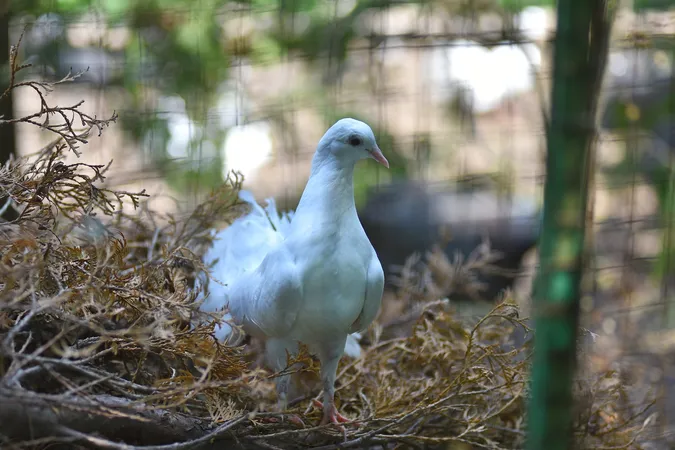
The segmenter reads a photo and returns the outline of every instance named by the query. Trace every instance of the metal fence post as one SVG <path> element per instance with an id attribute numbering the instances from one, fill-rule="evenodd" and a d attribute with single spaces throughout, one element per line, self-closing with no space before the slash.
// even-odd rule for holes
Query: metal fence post
<path id="1" fill-rule="evenodd" d="M 584 267 L 586 222 L 594 162 L 595 115 L 600 83 L 606 59 L 612 7 L 608 9 L 606 0 L 557 0 L 557 28 L 554 52 L 550 124 L 547 136 L 547 152 L 543 223 L 540 245 L 540 266 L 534 288 L 533 308 L 536 330 L 528 420 L 528 450 L 566 450 L 573 447 L 572 425 L 573 417 L 572 385 L 576 367 L 576 341 L 579 311 L 580 285 Z"/>

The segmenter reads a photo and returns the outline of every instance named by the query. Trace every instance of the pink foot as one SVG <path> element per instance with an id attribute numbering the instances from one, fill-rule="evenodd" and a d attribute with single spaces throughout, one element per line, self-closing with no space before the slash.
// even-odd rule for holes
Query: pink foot
<path id="1" fill-rule="evenodd" d="M 305 428 L 305 424 L 299 416 L 295 414 L 282 414 L 280 418 L 278 417 L 265 417 L 260 419 L 261 422 L 266 423 L 278 423 L 283 422 L 287 418 L 289 422 L 290 422 L 300 427 Z"/>
<path id="2" fill-rule="evenodd" d="M 324 414 L 320 425 L 324 425 L 330 423 L 337 425 L 340 428 L 344 430 L 344 428 L 339 424 L 344 423 L 357 423 L 344 416 L 338 412 L 336 407 L 333 404 L 332 409 L 324 410 Z M 317 400 L 313 400 L 314 406 L 323 410 L 324 408 L 323 403 Z"/>
<path id="3" fill-rule="evenodd" d="M 302 428 L 305 428 L 305 425 L 301 418 L 297 415 L 293 414 L 289 416 L 289 421 Z"/>

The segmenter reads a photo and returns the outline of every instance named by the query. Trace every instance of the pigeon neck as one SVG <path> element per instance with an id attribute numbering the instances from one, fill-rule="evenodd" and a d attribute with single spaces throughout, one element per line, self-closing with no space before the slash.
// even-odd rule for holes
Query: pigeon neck
<path id="1" fill-rule="evenodd" d="M 318 152 L 313 159 L 310 176 L 295 213 L 294 222 L 297 217 L 306 214 L 318 219 L 335 222 L 355 211 L 353 180 L 354 162 L 347 162 L 341 161 L 332 155 L 324 155 Z"/>

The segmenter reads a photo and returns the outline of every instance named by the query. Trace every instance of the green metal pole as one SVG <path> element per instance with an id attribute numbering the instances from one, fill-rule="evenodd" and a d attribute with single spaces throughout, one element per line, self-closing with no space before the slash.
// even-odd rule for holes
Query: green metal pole
<path id="1" fill-rule="evenodd" d="M 579 311 L 580 285 L 583 271 L 585 251 L 584 245 L 589 193 L 593 170 L 593 145 L 595 134 L 595 115 L 600 82 L 606 57 L 609 27 L 604 25 L 610 22 L 605 0 L 557 0 L 557 29 L 554 47 L 553 78 L 550 124 L 547 136 L 547 153 L 542 236 L 539 247 L 540 255 L 540 269 L 534 286 L 533 311 L 536 331 L 528 415 L 528 450 L 567 450 L 573 448 L 572 422 L 573 418 L 572 385 L 576 367 L 576 341 Z"/>

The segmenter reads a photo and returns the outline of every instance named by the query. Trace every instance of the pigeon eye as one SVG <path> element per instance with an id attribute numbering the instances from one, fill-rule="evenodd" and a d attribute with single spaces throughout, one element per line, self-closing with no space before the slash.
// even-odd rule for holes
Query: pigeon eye
<path id="1" fill-rule="evenodd" d="M 361 145 L 362 142 L 360 138 L 355 136 L 353 136 L 349 138 L 349 144 L 353 146 L 357 146 Z"/>

